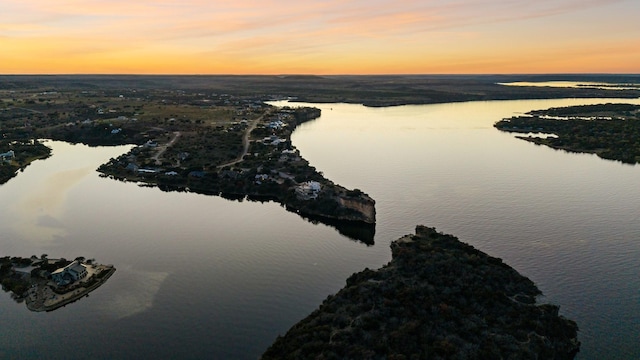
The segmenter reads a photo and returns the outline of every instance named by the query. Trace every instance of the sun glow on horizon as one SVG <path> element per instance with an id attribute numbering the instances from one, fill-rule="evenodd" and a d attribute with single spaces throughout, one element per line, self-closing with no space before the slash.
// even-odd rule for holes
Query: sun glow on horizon
<path id="1" fill-rule="evenodd" d="M 0 74 L 272 74 L 295 73 L 333 74 L 497 73 L 640 73 L 640 29 L 635 24 L 640 5 L 637 1 L 570 0 L 529 2 L 467 0 L 452 4 L 448 1 L 382 0 L 323 1 L 317 0 L 292 3 L 281 0 L 256 1 L 244 0 L 231 1 L 175 0 L 126 2 L 122 0 L 94 1 L 64 0 L 53 3 L 40 0 L 4 0 L 0 6 Z"/>

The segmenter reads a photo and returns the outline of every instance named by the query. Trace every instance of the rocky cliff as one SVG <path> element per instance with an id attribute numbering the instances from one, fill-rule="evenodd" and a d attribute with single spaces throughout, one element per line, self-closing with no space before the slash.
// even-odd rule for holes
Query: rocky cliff
<path id="1" fill-rule="evenodd" d="M 339 197 L 338 201 L 341 206 L 354 212 L 358 214 L 358 217 L 352 220 L 357 220 L 362 221 L 366 223 L 375 223 L 376 219 L 375 202 L 372 198 L 365 194 L 361 194 L 360 196 L 356 197 Z"/>
<path id="2" fill-rule="evenodd" d="M 365 193 L 358 189 L 350 190 L 326 180 L 322 184 L 323 190 L 318 193 L 317 197 L 310 199 L 302 199 L 290 196 L 284 202 L 289 210 L 294 211 L 302 215 L 317 219 L 322 222 L 331 221 L 336 221 L 348 223 L 361 224 L 364 226 L 375 224 L 376 220 L 375 200 Z"/>
<path id="3" fill-rule="evenodd" d="M 553 305 L 536 303 L 536 296 L 541 293 L 532 282 L 498 259 L 485 254 L 451 236 L 438 233 L 432 228 L 418 226 L 415 235 L 408 235 L 391 244 L 393 260 L 381 269 L 374 271 L 367 269 L 350 277 L 345 287 L 333 296 L 329 296 L 317 310 L 293 327 L 264 353 L 263 359 L 571 359 L 578 353 L 577 326 L 574 322 L 558 315 L 559 308 Z"/>

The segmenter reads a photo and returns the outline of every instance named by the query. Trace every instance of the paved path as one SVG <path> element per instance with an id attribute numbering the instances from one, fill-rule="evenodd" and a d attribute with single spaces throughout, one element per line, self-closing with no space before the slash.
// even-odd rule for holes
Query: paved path
<path id="1" fill-rule="evenodd" d="M 9 107 L 8 110 L 15 109 L 19 109 L 28 111 L 34 113 L 43 114 L 43 112 L 41 111 L 31 109 L 22 107 L 12 107 L 14 108 Z"/>
<path id="2" fill-rule="evenodd" d="M 177 131 L 178 132 L 174 132 L 174 137 L 167 143 L 163 145 L 159 146 L 159 150 L 152 158 L 152 160 L 155 160 L 155 164 L 157 165 L 161 165 L 162 161 L 161 163 L 160 157 L 165 153 L 168 148 L 174 144 L 181 135 L 181 132 Z"/>
<path id="3" fill-rule="evenodd" d="M 271 113 L 271 111 L 268 111 L 259 117 L 251 121 L 245 132 L 243 136 L 243 150 L 241 154 L 234 160 L 217 166 L 217 168 L 221 168 L 233 165 L 242 161 L 244 157 L 247 153 L 249 148 L 250 143 L 249 138 L 251 132 L 255 129 L 258 124 L 263 118 Z"/>

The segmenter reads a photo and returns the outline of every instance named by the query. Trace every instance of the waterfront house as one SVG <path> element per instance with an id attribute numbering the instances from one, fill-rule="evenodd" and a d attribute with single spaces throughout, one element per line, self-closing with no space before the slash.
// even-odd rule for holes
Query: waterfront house
<path id="1" fill-rule="evenodd" d="M 58 285 L 65 285 L 84 279 L 88 273 L 84 265 L 83 265 L 77 260 L 64 267 L 56 270 L 51 274 L 52 280 Z"/>
<path id="2" fill-rule="evenodd" d="M 9 162 L 15 158 L 15 154 L 13 150 L 9 150 L 9 151 L 4 153 L 0 153 L 0 160 L 6 161 Z"/>
<path id="3" fill-rule="evenodd" d="M 303 200 L 316 199 L 321 190 L 321 184 L 316 181 L 308 181 L 298 185 L 295 189 L 296 194 L 299 199 Z"/>

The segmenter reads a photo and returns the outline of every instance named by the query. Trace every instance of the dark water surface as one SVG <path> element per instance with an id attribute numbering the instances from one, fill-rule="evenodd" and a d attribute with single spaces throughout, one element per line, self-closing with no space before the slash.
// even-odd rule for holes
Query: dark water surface
<path id="1" fill-rule="evenodd" d="M 602 160 L 592 155 L 572 154 L 529 144 L 492 128 L 493 122 L 518 113 L 555 106 L 607 102 L 613 100 L 562 100 L 500 101 L 376 108 L 342 104 L 322 104 L 323 117 L 298 128 L 291 138 L 303 156 L 334 182 L 369 193 L 377 201 L 378 221 L 374 247 L 351 241 L 326 225 L 314 225 L 272 203 L 240 202 L 188 193 L 171 193 L 98 177 L 95 169 L 110 158 L 128 151 L 128 147 L 92 148 L 52 141 L 53 157 L 35 163 L 0 188 L 0 254 L 18 256 L 85 257 L 116 265 L 117 271 L 105 285 L 79 301 L 50 313 L 32 313 L 5 294 L 0 297 L 0 358 L 179 358 L 254 359 L 279 335 L 318 306 L 325 297 L 341 288 L 349 275 L 366 267 L 378 268 L 390 260 L 389 242 L 412 231 L 417 224 L 431 225 L 499 258 L 533 280 L 546 295 L 544 300 L 561 306 L 561 313 L 580 323 L 581 359 L 640 359 L 640 167 Z"/>

